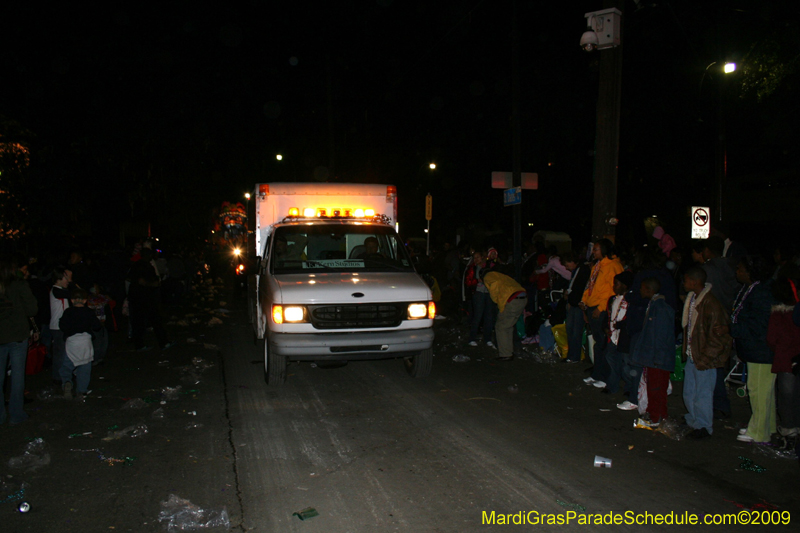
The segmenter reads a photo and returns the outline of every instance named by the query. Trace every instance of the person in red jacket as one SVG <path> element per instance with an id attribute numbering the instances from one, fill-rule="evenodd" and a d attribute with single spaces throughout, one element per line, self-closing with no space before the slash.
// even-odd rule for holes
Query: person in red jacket
<path id="1" fill-rule="evenodd" d="M 772 307 L 767 330 L 767 343 L 774 354 L 772 373 L 776 374 L 777 388 L 777 405 L 780 421 L 778 432 L 782 437 L 795 438 L 800 436 L 800 327 L 793 322 L 793 313 L 798 303 L 798 289 L 800 285 L 800 271 L 793 264 L 781 270 L 778 278 L 773 285 L 773 294 L 779 303 Z"/>

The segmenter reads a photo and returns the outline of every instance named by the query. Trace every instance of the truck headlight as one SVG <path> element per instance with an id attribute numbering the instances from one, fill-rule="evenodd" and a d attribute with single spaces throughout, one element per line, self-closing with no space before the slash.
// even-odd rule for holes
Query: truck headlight
<path id="1" fill-rule="evenodd" d="M 305 321 L 305 308 L 301 306 L 290 306 L 274 305 L 272 311 L 273 321 L 277 324 L 281 324 L 285 322 L 290 323 L 297 323 Z"/>
<path id="2" fill-rule="evenodd" d="M 408 319 L 416 319 L 427 318 L 428 314 L 428 308 L 427 303 L 413 303 L 408 305 Z"/>

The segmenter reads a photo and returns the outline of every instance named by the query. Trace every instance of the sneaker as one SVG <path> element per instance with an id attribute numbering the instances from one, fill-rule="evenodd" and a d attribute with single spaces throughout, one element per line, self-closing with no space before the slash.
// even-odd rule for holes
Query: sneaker
<path id="1" fill-rule="evenodd" d="M 744 433 L 737 436 L 737 440 L 743 442 L 750 443 L 755 442 L 755 439 L 747 433 Z"/>
<path id="2" fill-rule="evenodd" d="M 472 347 L 477 347 L 478 345 L 476 341 L 471 341 L 467 344 Z"/>
<path id="3" fill-rule="evenodd" d="M 487 343 L 486 341 L 486 346 L 492 348 L 496 347 L 495 346 L 492 342 L 493 341 L 488 341 Z"/>
<path id="4" fill-rule="evenodd" d="M 591 385 L 596 381 L 593 378 L 589 377 L 583 379 L 584 383 Z"/>
<path id="5" fill-rule="evenodd" d="M 606 387 L 606 383 L 602 381 L 598 381 L 597 380 L 593 381 L 592 385 L 597 388 L 601 388 L 601 389 Z"/>
<path id="6" fill-rule="evenodd" d="M 692 439 L 697 440 L 705 438 L 710 437 L 710 433 L 704 428 L 698 428 L 700 429 L 695 429 L 691 431 L 687 434 L 687 437 Z"/>
<path id="7" fill-rule="evenodd" d="M 70 401 L 73 397 L 72 390 L 73 392 L 73 384 L 70 380 L 70 382 L 65 383 L 63 387 L 64 394 L 64 398 Z"/>
<path id="8" fill-rule="evenodd" d="M 638 405 L 627 400 L 617 405 L 616 407 L 621 410 L 633 410 L 638 409 Z"/>
<path id="9" fill-rule="evenodd" d="M 165 346 L 160 349 L 163 351 L 165 351 L 177 345 L 177 342 L 173 341 L 172 342 L 168 342 Z"/>
<path id="10" fill-rule="evenodd" d="M 747 427 L 745 427 L 740 429 L 739 428 L 738 434 L 741 435 L 745 435 L 747 431 Z"/>
<path id="11" fill-rule="evenodd" d="M 783 437 L 792 437 L 800 435 L 800 428 L 794 427 L 796 428 L 788 428 L 778 427 L 778 433 Z"/>

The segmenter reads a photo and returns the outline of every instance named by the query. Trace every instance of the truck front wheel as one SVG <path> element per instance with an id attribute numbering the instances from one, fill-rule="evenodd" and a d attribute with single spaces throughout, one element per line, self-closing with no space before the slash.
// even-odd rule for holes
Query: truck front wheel
<path id="1" fill-rule="evenodd" d="M 285 356 L 270 353 L 269 344 L 269 338 L 267 334 L 264 337 L 264 368 L 265 382 L 271 386 L 279 386 L 284 384 L 286 377 L 287 360 Z"/>
<path id="2" fill-rule="evenodd" d="M 418 378 L 428 377 L 432 367 L 432 361 L 433 353 L 432 348 L 427 348 L 429 349 L 422 350 L 417 354 L 404 359 L 406 369 L 411 377 Z"/>

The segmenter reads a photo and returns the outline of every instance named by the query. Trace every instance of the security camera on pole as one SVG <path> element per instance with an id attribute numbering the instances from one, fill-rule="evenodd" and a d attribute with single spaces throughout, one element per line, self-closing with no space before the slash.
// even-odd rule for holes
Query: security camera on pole
<path id="1" fill-rule="evenodd" d="M 618 221 L 616 213 L 617 195 L 617 175 L 619 144 L 619 125 L 621 94 L 622 64 L 621 28 L 623 0 L 605 0 L 603 10 L 585 14 L 588 30 L 584 32 L 580 40 L 580 45 L 585 51 L 602 50 L 600 61 L 600 77 L 597 110 L 595 162 L 594 197 L 592 227 L 592 239 L 607 238 L 614 240 L 615 226 Z"/>

